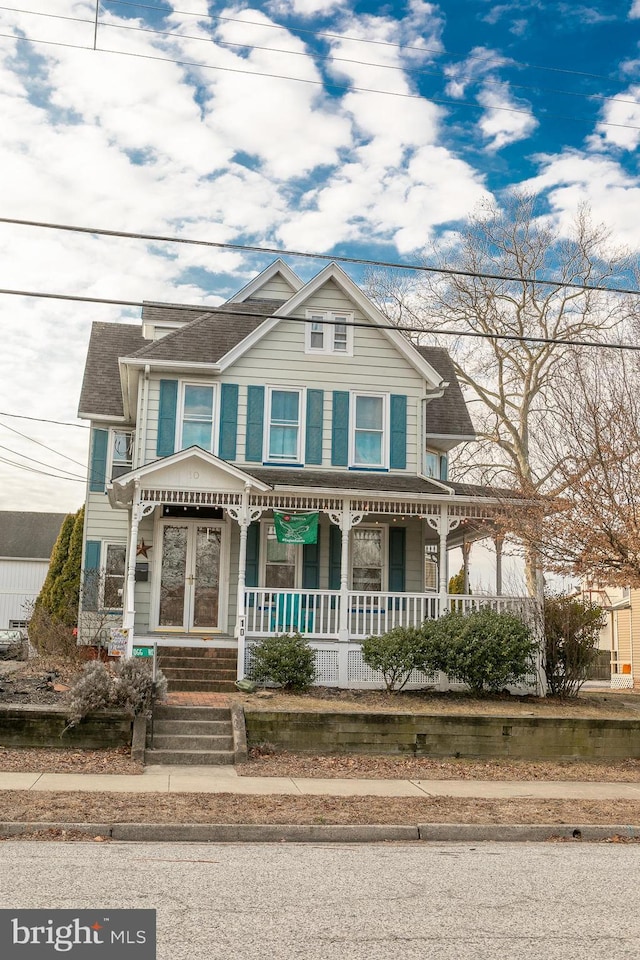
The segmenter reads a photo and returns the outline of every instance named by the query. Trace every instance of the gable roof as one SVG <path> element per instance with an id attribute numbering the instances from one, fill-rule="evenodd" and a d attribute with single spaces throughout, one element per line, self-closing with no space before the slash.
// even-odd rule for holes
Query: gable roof
<path id="1" fill-rule="evenodd" d="M 248 302 L 225 304 L 202 313 L 193 321 L 155 341 L 144 341 L 144 346 L 128 354 L 120 354 L 132 360 L 151 360 L 196 363 L 217 363 L 220 359 L 261 325 L 282 302 L 271 300 L 253 300 Z"/>
<path id="2" fill-rule="evenodd" d="M 94 416 L 112 417 L 121 420 L 124 416 L 121 384 L 118 364 L 119 358 L 135 352 L 148 342 L 143 338 L 140 325 L 125 324 L 98 321 L 93 323 L 88 350 L 79 404 L 79 416 L 87 418 Z"/>
<path id="3" fill-rule="evenodd" d="M 234 303 L 246 302 L 249 298 L 253 298 L 273 279 L 279 275 L 291 292 L 295 293 L 303 286 L 303 282 L 287 264 L 282 259 L 278 259 L 254 278 L 232 297 L 229 302 Z"/>
<path id="4" fill-rule="evenodd" d="M 52 513 L 9 511 L 0 511 L 0 557 L 22 559 L 39 559 L 48 560 L 66 515 L 62 513 Z"/>
<path id="5" fill-rule="evenodd" d="M 471 438 L 475 436 L 475 430 L 450 356 L 446 348 L 427 346 L 416 346 L 417 350 L 448 384 L 442 396 L 429 401 L 426 410 L 426 436 L 430 436 Z"/>

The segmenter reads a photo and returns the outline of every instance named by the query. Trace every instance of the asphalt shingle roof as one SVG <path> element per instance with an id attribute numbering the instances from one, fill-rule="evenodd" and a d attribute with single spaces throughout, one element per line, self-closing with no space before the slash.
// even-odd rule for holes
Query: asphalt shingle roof
<path id="1" fill-rule="evenodd" d="M 118 362 L 119 357 L 131 355 L 149 342 L 143 338 L 140 325 L 124 324 L 104 322 L 93 322 L 79 403 L 79 414 L 123 417 L 122 395 Z"/>
<path id="2" fill-rule="evenodd" d="M 0 557 L 23 559 L 49 559 L 66 514 L 12 511 L 0 511 Z"/>
<path id="3" fill-rule="evenodd" d="M 473 436 L 475 432 L 455 371 L 449 352 L 444 348 L 424 346 L 417 346 L 416 349 L 449 385 L 441 398 L 430 401 L 426 409 L 426 428 L 427 436 L 446 435 L 465 437 Z"/>

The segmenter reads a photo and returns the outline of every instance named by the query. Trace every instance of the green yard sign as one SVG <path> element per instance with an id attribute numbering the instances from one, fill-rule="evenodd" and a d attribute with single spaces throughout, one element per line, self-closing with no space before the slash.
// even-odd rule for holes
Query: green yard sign
<path id="1" fill-rule="evenodd" d="M 133 657 L 153 657 L 153 646 L 133 646 Z"/>

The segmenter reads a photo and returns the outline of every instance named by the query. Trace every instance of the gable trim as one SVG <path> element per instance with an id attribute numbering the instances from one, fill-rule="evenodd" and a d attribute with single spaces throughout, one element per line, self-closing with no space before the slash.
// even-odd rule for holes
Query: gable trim
<path id="1" fill-rule="evenodd" d="M 270 280 L 279 273 L 296 293 L 303 285 L 303 283 L 294 271 L 281 259 L 277 259 L 233 296 L 228 302 L 233 303 L 237 303 L 244 302 L 257 292 Z"/>
<path id="2" fill-rule="evenodd" d="M 195 456 L 207 465 L 215 467 L 261 492 L 266 492 L 272 489 L 270 485 L 252 476 L 248 473 L 220 458 L 214 454 L 208 452 L 197 446 L 191 446 L 172 455 L 160 458 L 144 466 L 131 471 L 112 482 L 111 486 L 125 487 L 132 481 L 137 481 L 167 467 L 177 464 L 191 457 Z"/>

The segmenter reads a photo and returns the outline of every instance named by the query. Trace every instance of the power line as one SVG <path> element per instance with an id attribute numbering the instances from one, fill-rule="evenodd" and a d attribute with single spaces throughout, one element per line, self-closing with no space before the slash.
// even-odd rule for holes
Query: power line
<path id="1" fill-rule="evenodd" d="M 9 431 L 59 456 L 70 461 L 84 469 L 86 464 L 78 461 L 45 444 L 40 441 L 28 436 L 8 425 L 0 422 L 0 426 Z"/>
<path id="2" fill-rule="evenodd" d="M 568 340 L 552 337 L 530 336 L 502 333 L 498 334 L 473 331 L 464 331 L 449 329 L 440 329 L 428 331 L 423 327 L 391 323 L 376 324 L 376 329 L 394 330 L 399 332 L 424 334 L 428 332 L 438 335 L 484 339 L 496 341 L 508 341 L 585 347 L 629 351 L 640 351 L 640 344 L 631 344 L 572 339 Z M 76 295 L 17 290 L 0 289 L 0 295 L 13 295 L 27 297 L 143 308 L 145 301 L 137 301 Z M 355 321 L 347 322 L 325 319 L 323 324 L 333 326 L 339 325 L 354 328 L 372 329 L 367 321 Z M 193 304 L 170 305 L 172 309 L 183 309 L 191 311 L 201 309 L 203 313 L 208 312 L 208 306 Z M 282 318 L 290 322 L 308 323 L 307 318 L 291 317 Z M 628 291 L 638 294 L 640 291 Z"/>
<path id="3" fill-rule="evenodd" d="M 82 479 L 69 476 L 62 476 L 48 472 L 36 469 L 25 464 L 21 464 L 3 457 L 0 457 L 0 462 L 32 473 L 46 476 L 58 480 L 67 480 L 71 482 L 75 482 L 86 483 L 86 479 Z"/>
<path id="4" fill-rule="evenodd" d="M 0 217 L 0 223 L 104 236 L 164 243 L 176 243 L 222 249 L 241 250 L 247 252 L 316 260 L 325 260 L 362 266 L 379 267 L 417 272 L 422 272 L 482 279 L 532 284 L 587 291 L 636 295 L 640 294 L 640 290 L 636 288 L 601 286 L 568 281 L 558 278 L 547 279 L 534 277 L 522 277 L 484 272 L 380 260 L 319 253 L 229 242 L 219 242 L 165 235 L 120 231 L 43 221 L 35 221 L 16 218 Z M 69 300 L 78 299 L 88 302 L 109 303 L 125 306 L 141 306 L 141 301 L 108 300 L 68 296 Z M 0 293 L 29 296 L 37 296 L 65 299 L 62 295 L 34 294 L 29 291 L 0 289 Z"/>
<path id="5" fill-rule="evenodd" d="M 172 15 L 191 16 L 199 20 L 212 20 L 229 22 L 308 35 L 315 37 L 343 40 L 351 42 L 387 47 L 421 53 L 433 53 L 441 56 L 446 52 L 438 47 L 430 47 L 363 38 L 329 32 L 315 31 L 303 28 L 210 14 L 179 10 L 128 0 L 100 0 L 105 8 L 107 4 L 153 10 Z M 523 68 L 572 75 L 590 79 L 607 80 L 611 82 L 620 82 L 610 76 L 574 70 L 567 68 L 535 64 L 522 61 L 517 61 L 507 57 L 492 57 L 469 54 L 455 54 L 469 60 L 497 63 L 502 66 Z M 453 50 L 446 54 L 452 56 Z"/>
<path id="6" fill-rule="evenodd" d="M 78 479 L 84 479 L 77 475 L 49 463 L 37 460 L 37 459 L 30 457 L 20 452 L 0 444 L 0 449 L 4 450 L 7 452 L 20 457 L 29 461 L 56 471 L 67 474 L 71 477 Z M 64 456 L 61 453 L 60 456 Z"/>
<path id="7" fill-rule="evenodd" d="M 314 52 L 277 48 L 216 38 L 214 42 L 218 46 L 238 48 L 335 63 L 343 63 L 370 67 L 397 72 L 411 76 L 424 76 L 480 82 L 484 85 L 503 87 L 505 81 L 488 77 L 477 77 L 467 74 L 457 74 L 453 77 L 448 77 L 444 69 L 432 70 L 414 67 L 410 63 L 400 66 L 331 55 L 324 55 Z M 109 29 L 148 33 L 158 36 L 207 43 L 212 43 L 212 38 L 125 24 L 109 23 L 99 19 L 93 20 L 10 7 L 0 5 L 0 10 L 15 12 L 52 19 L 91 24 Z M 509 81 L 509 90 L 516 89 L 616 103 L 634 106 L 639 105 L 637 100 L 594 93 L 588 93 L 514 82 Z M 469 106 L 476 106 L 466 101 L 455 100 L 446 102 Z M 496 110 L 508 109 L 497 105 L 490 108 Z"/>
<path id="8" fill-rule="evenodd" d="M 279 80 L 321 87 L 324 89 L 352 93 L 358 92 L 404 99 L 418 100 L 445 106 L 466 107 L 475 110 L 487 110 L 486 106 L 480 103 L 442 97 L 428 96 L 418 93 L 410 93 L 334 83 L 326 80 L 317 80 L 286 75 L 210 64 L 194 61 L 126 51 L 100 46 L 96 47 L 84 44 L 78 44 L 0 33 L 0 37 L 19 42 L 63 47 L 69 49 L 79 49 L 163 63 L 172 63 L 177 65 L 240 75 Z M 546 112 L 540 117 L 535 117 L 530 108 L 523 108 L 492 105 L 488 108 L 495 111 L 524 115 L 535 120 L 560 120 L 582 123 L 593 124 L 595 118 Z M 640 130 L 640 126 L 609 121 L 599 119 L 597 125 L 632 130 Z M 141 28 L 128 28 L 123 29 L 136 29 L 147 32 Z"/>
<path id="9" fill-rule="evenodd" d="M 25 419 L 30 421 L 60 425 L 79 428 L 87 430 L 91 428 L 84 424 L 80 424 L 44 418 L 17 414 L 0 411 L 0 417 L 5 417 L 21 419 Z"/>

